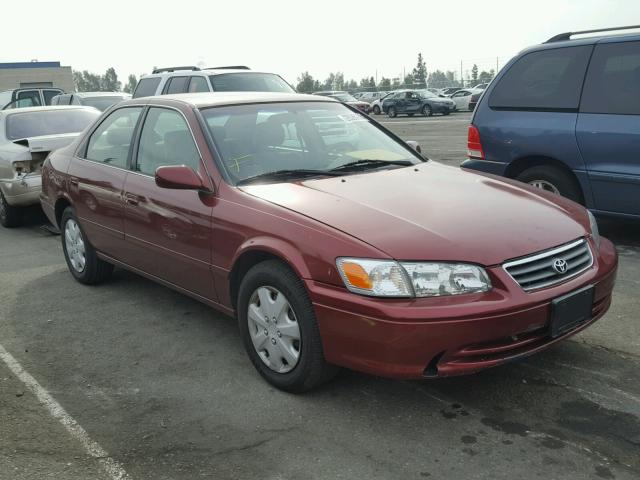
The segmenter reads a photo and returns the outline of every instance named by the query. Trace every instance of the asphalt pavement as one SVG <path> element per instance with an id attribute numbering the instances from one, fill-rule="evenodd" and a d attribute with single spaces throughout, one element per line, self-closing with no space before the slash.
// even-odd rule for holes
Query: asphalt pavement
<path id="1" fill-rule="evenodd" d="M 120 269 L 107 284 L 90 288 L 74 282 L 63 260 L 60 238 L 42 229 L 42 216 L 34 210 L 23 228 L 0 230 L 0 479 L 241 479 L 548 479 L 638 479 L 640 475 L 640 222 L 601 220 L 602 234 L 614 240 L 620 254 L 620 269 L 612 306 L 606 316 L 586 331 L 542 354 L 471 376 L 429 381 L 393 381 L 346 371 L 320 389 L 301 396 L 282 393 L 263 382 L 250 363 L 238 338 L 236 322 L 189 298 Z M 464 156 L 469 115 L 460 112 L 449 117 L 378 119 L 404 139 L 419 141 L 428 156 L 456 167 Z"/>

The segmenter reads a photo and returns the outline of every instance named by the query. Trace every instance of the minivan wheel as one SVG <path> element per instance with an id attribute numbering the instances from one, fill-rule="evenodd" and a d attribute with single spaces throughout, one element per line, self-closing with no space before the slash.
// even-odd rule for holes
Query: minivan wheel
<path id="1" fill-rule="evenodd" d="M 20 208 L 14 207 L 8 204 L 2 192 L 0 190 L 0 224 L 6 228 L 10 228 L 18 226 L 21 222 L 22 216 L 22 212 Z"/>
<path id="2" fill-rule="evenodd" d="M 425 104 L 422 110 L 423 115 L 428 117 L 432 116 L 432 108 L 427 104 L 426 106 Z"/>
<path id="3" fill-rule="evenodd" d="M 575 180 L 565 172 L 558 168 L 550 165 L 541 165 L 527 169 L 517 176 L 518 180 L 551 193 L 561 195 L 574 201 L 579 203 L 583 203 L 581 189 Z"/>
<path id="4" fill-rule="evenodd" d="M 76 217 L 72 207 L 67 207 L 64 211 L 61 220 L 61 236 L 64 255 L 70 272 L 77 281 L 84 284 L 97 284 L 102 282 L 108 278 L 113 271 L 113 265 L 98 258 L 97 254 L 95 250 L 88 241 Z"/>
<path id="5" fill-rule="evenodd" d="M 381 111 L 379 106 L 378 105 L 374 105 L 373 109 L 373 113 L 376 115 L 380 115 Z"/>
<path id="6" fill-rule="evenodd" d="M 290 392 L 299 393 L 313 389 L 333 377 L 337 373 L 337 368 L 326 363 L 323 352 L 320 334 L 313 307 L 303 283 L 289 267 L 277 260 L 269 260 L 260 263 L 251 268 L 244 277 L 239 288 L 237 307 L 239 327 L 245 348 L 251 361 L 262 377 L 277 388 Z"/>
<path id="7" fill-rule="evenodd" d="M 396 107 L 389 107 L 388 111 L 387 112 L 388 117 L 393 118 L 397 116 L 397 112 L 395 108 Z"/>

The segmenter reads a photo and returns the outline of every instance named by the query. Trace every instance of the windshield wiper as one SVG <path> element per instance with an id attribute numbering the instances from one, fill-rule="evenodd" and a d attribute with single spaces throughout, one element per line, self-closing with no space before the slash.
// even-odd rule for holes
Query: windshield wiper
<path id="1" fill-rule="evenodd" d="M 280 179 L 319 176 L 338 176 L 341 174 L 336 172 L 323 170 L 303 169 L 284 169 L 286 170 L 281 170 L 263 173 L 243 179 L 237 182 L 236 185 L 243 185 L 255 182 L 255 181 L 267 179 Z"/>
<path id="2" fill-rule="evenodd" d="M 400 160 L 390 161 L 371 159 L 362 159 L 341 165 L 330 170 L 332 172 L 344 171 L 353 170 L 362 170 L 370 168 L 377 168 L 381 166 L 388 165 L 409 166 L 414 164 L 414 162 L 407 160 Z"/>

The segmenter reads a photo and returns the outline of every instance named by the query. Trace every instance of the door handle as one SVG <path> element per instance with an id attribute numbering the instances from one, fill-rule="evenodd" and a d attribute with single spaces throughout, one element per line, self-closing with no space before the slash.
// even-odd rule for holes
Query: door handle
<path id="1" fill-rule="evenodd" d="M 79 180 L 77 177 L 73 176 L 72 175 L 69 179 L 69 183 L 73 186 L 78 186 L 79 184 Z"/>
<path id="2" fill-rule="evenodd" d="M 139 204 L 139 197 L 135 195 L 128 193 L 126 194 L 125 195 L 125 202 L 130 205 L 135 206 Z"/>

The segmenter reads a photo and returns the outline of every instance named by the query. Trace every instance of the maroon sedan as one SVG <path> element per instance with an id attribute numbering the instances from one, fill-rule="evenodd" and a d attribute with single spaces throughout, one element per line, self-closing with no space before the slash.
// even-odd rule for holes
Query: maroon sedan
<path id="1" fill-rule="evenodd" d="M 42 205 L 50 220 L 62 230 L 62 246 L 71 273 L 80 283 L 93 284 L 107 279 L 115 264 L 191 296 L 227 314 L 236 316 L 248 355 L 259 372 L 276 387 L 291 391 L 305 391 L 330 378 L 339 366 L 394 378 L 425 378 L 469 373 L 535 353 L 587 327 L 605 313 L 610 304 L 617 264 L 615 248 L 599 235 L 593 217 L 577 203 L 519 183 L 463 171 L 429 161 L 372 119 L 332 99 L 317 96 L 244 92 L 164 96 L 125 101 L 109 110 L 73 144 L 50 155 L 43 169 Z"/>

